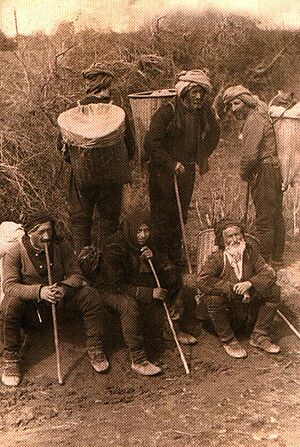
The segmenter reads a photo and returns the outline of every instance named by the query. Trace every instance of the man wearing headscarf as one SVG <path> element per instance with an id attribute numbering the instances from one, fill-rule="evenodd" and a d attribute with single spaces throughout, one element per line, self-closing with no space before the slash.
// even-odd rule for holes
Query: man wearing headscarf
<path id="1" fill-rule="evenodd" d="M 69 212 L 72 228 L 75 250 L 78 255 L 83 247 L 92 245 L 92 235 L 93 214 L 95 207 L 99 216 L 100 242 L 105 241 L 107 237 L 117 231 L 121 210 L 123 184 L 128 183 L 130 179 L 129 165 L 122 171 L 126 174 L 118 181 L 111 181 L 103 180 L 103 162 L 96 147 L 89 151 L 89 160 L 84 164 L 84 158 L 81 154 L 81 148 L 69 145 L 64 142 L 60 133 L 58 138 L 57 147 L 64 155 L 66 161 L 71 162 L 71 171 L 69 189 Z M 96 63 L 82 73 L 86 83 L 86 96 L 77 102 L 72 104 L 70 108 L 80 105 L 103 103 L 107 104 L 112 102 L 110 90 L 114 77 L 113 73 L 103 69 L 101 64 Z M 128 161 L 133 159 L 135 151 L 135 144 L 133 135 L 127 115 L 125 115 L 125 127 L 124 142 L 127 149 Z M 79 163 L 81 169 L 88 169 L 87 175 L 81 175 L 86 183 L 82 185 L 76 175 Z M 113 169 L 110 165 L 110 160 L 106 159 L 108 168 Z M 105 148 L 106 154 L 106 158 L 109 156 L 109 148 Z"/>
<path id="2" fill-rule="evenodd" d="M 237 358 L 247 357 L 247 351 L 241 346 L 236 337 L 237 332 L 243 330 L 252 331 L 249 343 L 253 346 L 261 349 L 269 353 L 279 353 L 280 347 L 272 342 L 270 336 L 271 327 L 280 299 L 280 290 L 276 283 L 275 271 L 264 260 L 257 251 L 245 238 L 243 230 L 239 222 L 231 219 L 223 219 L 215 224 L 215 243 L 219 249 L 210 255 L 202 267 L 198 277 L 197 286 L 202 293 L 204 302 L 210 319 L 226 352 L 231 356 Z"/>
<path id="3" fill-rule="evenodd" d="M 277 154 L 276 138 L 274 129 L 267 109 L 267 105 L 242 85 L 228 87 L 223 94 L 223 101 L 237 119 L 243 122 L 241 137 L 242 141 L 242 150 L 240 170 L 242 180 L 248 182 L 256 212 L 256 225 L 260 242 L 260 248 L 262 256 L 275 267 L 282 265 L 285 242 L 285 228 L 283 214 L 283 201 L 282 180 L 279 161 Z"/>
<path id="4" fill-rule="evenodd" d="M 160 372 L 161 368 L 148 361 L 144 346 L 144 333 L 147 332 L 156 338 L 162 335 L 164 324 L 164 311 L 160 301 L 165 299 L 173 317 L 178 319 L 181 311 L 181 303 L 178 297 L 180 286 L 174 277 L 170 277 L 162 273 L 156 258 L 153 244 L 151 227 L 147 213 L 136 211 L 131 216 L 124 219 L 120 228 L 115 234 L 109 237 L 103 251 L 103 270 L 106 274 L 106 287 L 98 260 L 94 276 L 92 273 L 92 284 L 99 287 L 106 307 L 117 312 L 120 318 L 124 339 L 130 354 L 133 371 L 143 375 L 154 375 Z M 162 287 L 157 287 L 148 259 L 152 259 L 161 281 Z M 198 341 L 193 337 L 180 331 L 177 338 L 186 343 L 194 343 Z M 80 265 L 84 264 L 89 251 L 92 255 L 92 250 L 85 249 L 79 257 Z M 86 266 L 87 270 L 91 270 L 92 261 Z"/>
<path id="5" fill-rule="evenodd" d="M 15 241 L 4 256 L 3 267 L 3 281 L 4 297 L 1 307 L 3 318 L 4 350 L 4 364 L 2 376 L 2 383 L 8 386 L 17 386 L 21 380 L 20 363 L 21 329 L 38 328 L 51 317 L 51 305 L 55 303 L 59 314 L 67 315 L 72 309 L 76 309 L 82 313 L 86 330 L 88 352 L 91 364 L 97 372 L 102 372 L 108 369 L 109 365 L 103 350 L 104 331 L 103 327 L 104 309 L 100 295 L 96 289 L 86 285 L 86 281 L 82 274 L 73 251 L 67 241 L 57 237 L 55 230 L 55 223 L 53 218 L 47 211 L 39 210 L 22 214 L 21 221 L 25 233 L 21 240 Z M 53 285 L 49 285 L 45 248 L 45 244 L 48 244 L 53 281 Z"/>
<path id="6" fill-rule="evenodd" d="M 182 71 L 178 76 L 178 81 L 175 86 L 176 96 L 174 100 L 161 106 L 152 117 L 149 130 L 145 137 L 145 151 L 150 155 L 149 172 L 149 190 L 151 213 L 151 218 L 154 225 L 156 244 L 162 260 L 166 267 L 171 266 L 171 261 L 179 266 L 182 262 L 182 237 L 174 184 L 174 174 L 177 178 L 183 214 L 184 223 L 186 223 L 195 180 L 195 166 L 198 165 L 201 176 L 208 171 L 208 158 L 216 148 L 219 140 L 219 125 L 208 100 L 212 87 L 208 75 L 201 70 Z"/>

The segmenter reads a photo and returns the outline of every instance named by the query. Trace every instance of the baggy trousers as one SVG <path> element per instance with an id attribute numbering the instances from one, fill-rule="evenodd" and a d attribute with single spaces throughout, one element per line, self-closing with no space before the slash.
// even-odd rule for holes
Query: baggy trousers
<path id="1" fill-rule="evenodd" d="M 279 166 L 274 166 L 271 161 L 267 163 L 263 163 L 259 166 L 258 171 L 254 179 L 250 183 L 252 197 L 256 213 L 256 223 L 260 244 L 260 251 L 266 262 L 273 260 L 281 260 L 284 251 L 285 241 L 285 227 L 283 215 L 283 193 L 281 189 L 282 181 Z"/>
<path id="2" fill-rule="evenodd" d="M 83 247 L 92 245 L 92 226 L 94 209 L 96 208 L 99 216 L 100 242 L 105 241 L 108 236 L 116 232 L 118 228 L 121 210 L 122 196 L 122 191 L 123 185 L 118 183 L 99 186 L 94 186 L 79 190 L 77 189 L 73 175 L 71 175 L 69 191 L 69 213 L 71 221 L 75 250 L 78 256 Z"/>
<path id="3" fill-rule="evenodd" d="M 181 248 L 182 244 L 182 235 L 177 202 L 175 193 L 174 178 L 173 174 L 150 166 L 149 171 L 149 190 L 151 219 L 154 227 L 157 250 L 162 258 L 167 257 L 175 262 L 181 258 L 182 252 Z M 184 224 L 187 222 L 189 207 L 193 193 L 195 177 L 195 164 L 188 164 L 185 173 L 177 176 L 178 186 L 183 215 Z"/>
<path id="4" fill-rule="evenodd" d="M 17 360 L 18 358 L 21 345 L 21 329 L 29 329 L 41 325 L 38 318 L 37 309 L 42 317 L 42 321 L 51 319 L 51 304 L 44 301 L 38 302 L 30 300 L 23 300 L 20 298 L 7 296 L 5 299 L 6 303 L 3 326 L 4 344 L 4 358 L 8 360 Z M 99 293 L 95 288 L 89 286 L 85 286 L 78 289 L 71 289 L 57 306 L 58 316 L 60 313 L 67 315 L 70 310 L 79 310 L 83 316 L 87 340 L 86 344 L 88 349 L 102 349 L 104 337 L 104 311 L 103 302 Z"/>
<path id="5" fill-rule="evenodd" d="M 131 360 L 134 362 L 144 361 L 146 357 L 144 346 L 144 341 L 142 333 L 141 320 L 139 305 L 135 298 L 129 295 L 113 293 L 110 290 L 106 291 L 101 291 L 101 295 L 105 306 L 114 310 L 120 318 L 122 331 L 125 343 L 129 349 Z"/>
<path id="6" fill-rule="evenodd" d="M 227 342 L 234 338 L 235 334 L 234 333 L 233 328 L 240 315 L 244 315 L 244 324 L 247 323 L 251 324 L 251 317 L 253 317 L 253 313 L 258 310 L 257 316 L 254 327 L 253 332 L 257 334 L 269 335 L 271 327 L 280 299 L 280 289 L 275 283 L 270 291 L 270 295 L 266 298 L 254 296 L 252 301 L 248 304 L 242 303 L 241 301 L 242 297 L 237 295 L 230 297 L 223 295 L 205 296 L 204 298 L 209 316 L 219 337 L 222 342 Z"/>

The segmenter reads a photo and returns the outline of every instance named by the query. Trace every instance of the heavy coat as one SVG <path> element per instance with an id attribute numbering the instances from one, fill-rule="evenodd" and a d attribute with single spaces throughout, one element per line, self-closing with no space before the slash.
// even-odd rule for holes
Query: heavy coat
<path id="1" fill-rule="evenodd" d="M 243 256 L 243 272 L 241 280 L 236 279 L 236 283 L 244 281 L 251 281 L 252 285 L 250 292 L 254 293 L 263 297 L 267 297 L 276 282 L 276 276 L 274 270 L 267 264 L 259 253 L 247 244 Z M 203 266 L 198 277 L 198 282 L 197 286 L 201 292 L 207 295 L 225 295 L 229 296 L 234 294 L 233 287 L 235 283 L 223 277 L 224 267 L 224 250 L 219 250 L 211 254 Z"/>
<path id="2" fill-rule="evenodd" d="M 48 281 L 45 254 L 41 253 L 37 256 L 38 262 L 33 261 L 26 249 L 23 240 L 28 236 L 24 236 L 22 240 L 15 241 L 5 255 L 3 263 L 3 279 L 4 299 L 2 303 L 5 307 L 6 297 L 12 297 L 19 298 L 23 300 L 38 300 L 40 296 L 40 290 L 42 286 L 48 285 Z M 59 283 L 74 288 L 80 288 L 84 282 L 84 278 L 78 265 L 73 250 L 67 241 L 53 243 L 52 257 L 52 267 L 53 283 Z"/>
<path id="3" fill-rule="evenodd" d="M 218 122 L 211 108 L 208 104 L 204 103 L 201 109 L 194 111 L 191 115 L 194 119 L 194 124 L 193 129 L 190 129 L 185 120 L 188 111 L 184 107 L 180 99 L 176 98 L 175 102 L 171 102 L 160 107 L 153 116 L 151 122 L 149 130 L 145 137 L 145 150 L 150 155 L 151 161 L 151 165 L 155 168 L 168 171 L 173 173 L 177 161 L 181 160 L 184 152 L 191 149 L 186 147 L 187 137 L 189 142 L 194 140 L 194 149 L 191 160 L 198 164 L 201 175 L 208 171 L 208 158 L 217 146 L 220 135 L 220 131 Z"/>

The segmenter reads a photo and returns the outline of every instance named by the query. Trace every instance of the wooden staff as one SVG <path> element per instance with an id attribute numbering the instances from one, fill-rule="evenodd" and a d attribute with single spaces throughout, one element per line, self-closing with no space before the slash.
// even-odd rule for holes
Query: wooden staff
<path id="1" fill-rule="evenodd" d="M 285 322 L 298 338 L 299 340 L 300 338 L 300 334 L 290 322 L 278 309 L 277 312 L 277 313 Z"/>
<path id="2" fill-rule="evenodd" d="M 175 191 L 178 209 L 181 229 L 183 241 L 188 267 L 189 273 L 192 274 L 192 268 L 189 253 L 186 237 L 185 228 L 183 217 L 182 209 L 179 192 L 178 183 L 176 174 L 174 174 L 174 181 Z"/>
<path id="3" fill-rule="evenodd" d="M 187 375 L 190 374 L 190 371 L 186 360 L 178 340 L 174 327 L 173 323 L 171 318 L 166 304 L 164 300 L 163 301 L 163 305 L 166 313 L 167 319 L 171 329 L 173 336 L 181 358 L 185 371 Z M 161 288 L 160 282 L 156 272 L 153 265 L 152 260 L 148 258 L 148 261 L 150 266 L 157 285 L 157 287 Z"/>
<path id="4" fill-rule="evenodd" d="M 250 184 L 248 181 L 247 186 L 247 187 L 245 199 L 245 205 L 244 214 L 242 219 L 242 223 L 246 230 L 246 228 L 248 213 L 250 197 Z"/>
<path id="5" fill-rule="evenodd" d="M 61 371 L 60 356 L 60 352 L 58 334 L 57 316 L 56 313 L 56 305 L 52 303 L 51 305 L 52 309 L 52 314 L 54 333 L 55 348 L 56 354 L 57 373 L 58 381 L 59 384 L 63 384 L 63 381 Z M 47 269 L 49 286 L 53 286 L 51 267 L 49 252 L 47 243 L 45 243 L 45 250 Z"/>

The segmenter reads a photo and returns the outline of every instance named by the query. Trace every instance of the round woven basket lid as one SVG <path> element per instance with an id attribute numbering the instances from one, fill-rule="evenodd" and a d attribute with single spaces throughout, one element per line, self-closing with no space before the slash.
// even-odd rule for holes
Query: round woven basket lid
<path id="1" fill-rule="evenodd" d="M 131 94 L 127 96 L 130 98 L 135 99 L 160 98 L 163 97 L 173 97 L 177 94 L 176 93 L 175 89 L 160 89 L 162 90 L 149 91 Z"/>
<path id="2" fill-rule="evenodd" d="M 124 125 L 125 113 L 122 108 L 112 104 L 96 103 L 98 104 L 79 105 L 60 114 L 57 121 L 61 130 L 88 139 L 92 139 L 105 137 L 113 133 Z"/>

